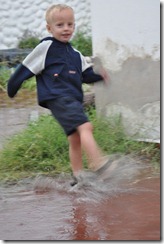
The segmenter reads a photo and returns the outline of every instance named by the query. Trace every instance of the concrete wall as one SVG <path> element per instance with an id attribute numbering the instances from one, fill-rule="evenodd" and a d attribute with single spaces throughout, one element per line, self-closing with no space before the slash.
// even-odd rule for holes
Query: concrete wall
<path id="1" fill-rule="evenodd" d="M 21 0 L 0 0 L 0 11 L 1 15 L 0 22 L 0 49 L 16 48 L 20 39 L 22 38 L 25 33 L 30 32 L 40 38 L 50 35 L 46 30 L 45 25 L 46 27 L 45 18 L 45 12 L 48 7 L 53 4 L 62 3 L 66 3 L 71 6 L 72 6 L 75 11 L 76 25 L 76 30 L 80 30 L 90 34 L 91 30 L 90 19 L 90 0 L 80 0 L 82 1 L 74 0 L 25 0 L 27 1 Z"/>
<path id="2" fill-rule="evenodd" d="M 100 57 L 105 67 L 109 70 L 111 80 L 108 88 L 101 84 L 95 85 L 96 99 L 96 104 L 99 115 L 104 115 L 111 118 L 114 114 L 122 117 L 123 122 L 127 135 L 146 140 L 153 140 L 159 142 L 160 138 L 160 2 L 156 0 L 96 0 L 91 0 L 91 17 L 92 23 L 93 51 L 94 55 Z"/>

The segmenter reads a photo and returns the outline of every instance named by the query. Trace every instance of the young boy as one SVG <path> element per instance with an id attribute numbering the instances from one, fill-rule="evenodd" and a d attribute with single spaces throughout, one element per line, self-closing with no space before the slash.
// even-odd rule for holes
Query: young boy
<path id="1" fill-rule="evenodd" d="M 95 74 L 92 68 L 86 61 L 84 57 L 80 52 L 76 50 L 70 45 L 69 41 L 74 31 L 75 27 L 74 13 L 72 8 L 66 5 L 59 4 L 57 5 L 53 5 L 47 10 L 46 15 L 47 29 L 52 36 L 43 39 L 40 43 L 24 60 L 18 67 L 15 72 L 8 81 L 8 94 L 10 98 L 14 97 L 21 86 L 23 81 L 33 76 L 36 76 L 37 85 L 38 103 L 42 106 L 51 110 L 52 114 L 63 128 L 68 139 L 69 145 L 69 153 L 72 171 L 77 183 L 77 179 L 83 169 L 82 156 L 82 149 L 86 153 L 88 160 L 88 166 L 92 171 L 105 170 L 108 166 L 108 160 L 103 157 L 103 154 L 97 144 L 93 136 L 93 130 L 92 126 L 84 112 L 83 107 L 83 99 L 82 82 L 91 83 L 103 80 L 107 81 L 108 77 L 106 71 L 102 69 L 101 74 Z"/>

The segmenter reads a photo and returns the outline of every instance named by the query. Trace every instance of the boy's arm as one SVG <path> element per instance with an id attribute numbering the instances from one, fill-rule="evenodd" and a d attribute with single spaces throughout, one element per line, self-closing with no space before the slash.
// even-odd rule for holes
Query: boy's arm
<path id="1" fill-rule="evenodd" d="M 7 89 L 8 95 L 11 98 L 15 96 L 21 86 L 24 81 L 38 74 L 44 69 L 45 65 L 45 61 L 48 50 L 52 42 L 51 40 L 47 40 L 49 41 L 44 41 L 34 48 L 32 52 L 23 60 L 22 64 L 19 65 L 8 81 Z"/>
<path id="2" fill-rule="evenodd" d="M 86 83 L 92 83 L 103 80 L 103 77 L 101 75 L 97 74 L 94 72 L 92 67 L 87 68 L 83 73 L 82 71 L 82 74 L 83 82 Z"/>
<path id="3" fill-rule="evenodd" d="M 85 57 L 82 55 L 81 54 L 82 68 L 82 74 L 83 82 L 86 83 L 93 83 L 95 82 L 104 80 L 107 85 L 109 82 L 109 76 L 107 72 L 103 67 L 100 60 L 97 58 L 92 58 L 93 64 L 87 62 Z M 94 65 L 94 70 L 92 66 L 92 65 Z"/>
<path id="4" fill-rule="evenodd" d="M 26 80 L 32 77 L 33 75 L 34 77 L 34 73 L 33 73 L 27 68 L 22 64 L 20 64 L 15 71 L 8 81 L 7 88 L 7 92 L 9 97 L 13 98 L 16 94 L 24 81 L 25 80 Z"/>

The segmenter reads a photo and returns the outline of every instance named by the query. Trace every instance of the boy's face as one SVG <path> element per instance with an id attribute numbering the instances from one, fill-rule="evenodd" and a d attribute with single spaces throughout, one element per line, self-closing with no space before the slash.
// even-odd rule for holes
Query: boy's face
<path id="1" fill-rule="evenodd" d="M 61 10 L 55 9 L 50 13 L 51 15 L 51 19 L 49 23 L 47 23 L 47 29 L 53 36 L 53 37 L 62 42 L 68 42 L 72 36 L 75 27 L 74 20 L 74 14 L 72 10 L 70 9 L 65 9 Z"/>

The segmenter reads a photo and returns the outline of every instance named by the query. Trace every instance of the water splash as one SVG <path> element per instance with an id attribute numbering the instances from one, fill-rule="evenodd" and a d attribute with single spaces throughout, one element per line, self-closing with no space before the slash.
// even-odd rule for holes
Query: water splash
<path id="1" fill-rule="evenodd" d="M 70 185 L 71 179 L 71 175 L 67 174 L 62 174 L 55 178 L 46 177 L 40 176 L 36 178 L 33 184 L 34 190 L 37 193 L 41 193 L 53 191 L 59 190 L 57 191 L 68 193 L 76 196 L 76 200 L 79 202 L 83 201 L 98 202 L 105 198 L 114 197 L 122 193 L 137 192 L 134 182 L 136 182 L 144 176 L 145 177 L 146 172 L 150 172 L 150 164 L 148 164 L 139 158 L 129 155 L 122 155 L 115 154 L 110 156 L 113 162 L 107 171 L 101 175 L 97 175 L 94 173 L 86 170 L 82 173 L 78 184 L 72 187 Z"/>

